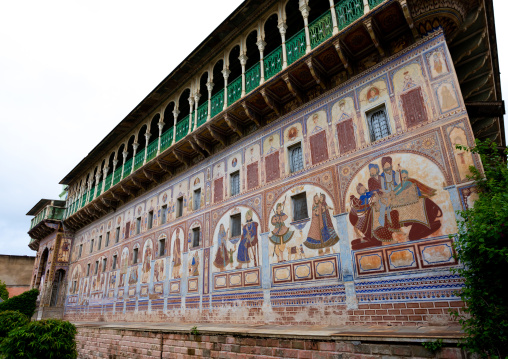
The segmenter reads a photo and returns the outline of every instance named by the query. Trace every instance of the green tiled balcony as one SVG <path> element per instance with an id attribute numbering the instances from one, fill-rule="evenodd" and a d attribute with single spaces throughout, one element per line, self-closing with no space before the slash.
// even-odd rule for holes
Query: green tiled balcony
<path id="1" fill-rule="evenodd" d="M 161 146 L 160 150 L 161 152 L 165 150 L 170 147 L 173 140 L 173 133 L 174 127 L 171 127 L 171 128 L 163 133 L 161 137 Z"/>
<path id="2" fill-rule="evenodd" d="M 147 162 L 153 159 L 157 155 L 158 145 L 159 139 L 157 138 L 149 144 L 147 148 L 147 155 L 146 160 Z"/>
<path id="3" fill-rule="evenodd" d="M 132 158 L 127 161 L 126 161 L 124 165 L 123 178 L 127 177 L 131 173 L 132 169 L 132 164 L 133 160 Z"/>
<path id="4" fill-rule="evenodd" d="M 189 129 L 189 123 L 190 117 L 188 116 L 176 124 L 176 141 L 178 141 L 185 137 L 188 133 Z"/>
<path id="5" fill-rule="evenodd" d="M 232 104 L 241 98 L 242 88 L 242 76 L 240 76 L 237 78 L 229 84 L 227 88 L 228 106 Z"/>
<path id="6" fill-rule="evenodd" d="M 342 0 L 337 3 L 335 7 L 337 15 L 337 19 L 339 30 L 343 29 L 352 23 L 359 18 L 364 14 L 364 6 L 362 0 Z"/>
<path id="7" fill-rule="evenodd" d="M 222 89 L 216 94 L 211 98 L 211 117 L 213 117 L 222 111 L 224 106 L 224 89 Z"/>
<path id="8" fill-rule="evenodd" d="M 254 89 L 259 86 L 260 82 L 261 72 L 260 67 L 260 63 L 258 62 L 248 70 L 246 71 L 245 76 L 245 82 L 246 82 L 245 86 L 246 94 L 250 92 Z"/>
<path id="9" fill-rule="evenodd" d="M 305 29 L 303 29 L 286 41 L 286 47 L 287 61 L 288 65 L 292 64 L 300 58 L 305 55 L 306 51 L 306 40 Z"/>
<path id="10" fill-rule="evenodd" d="M 333 32 L 333 26 L 332 17 L 330 11 L 327 11 L 313 21 L 309 26 L 309 32 L 310 36 L 311 48 L 313 49 L 326 40 L 332 36 Z"/>
<path id="11" fill-rule="evenodd" d="M 208 101 L 205 101 L 203 104 L 198 107 L 197 112 L 197 127 L 199 127 L 206 122 L 206 121 L 208 117 Z"/>
<path id="12" fill-rule="evenodd" d="M 264 58 L 264 64 L 265 80 L 269 79 L 282 70 L 282 48 L 283 47 L 279 46 Z"/>

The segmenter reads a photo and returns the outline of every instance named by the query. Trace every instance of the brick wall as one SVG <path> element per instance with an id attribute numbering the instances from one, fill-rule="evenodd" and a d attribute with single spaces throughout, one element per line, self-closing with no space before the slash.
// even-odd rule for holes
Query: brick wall
<path id="1" fill-rule="evenodd" d="M 454 300 L 452 301 L 418 302 L 400 303 L 368 304 L 359 304 L 358 310 L 347 310 L 345 305 L 326 305 L 274 307 L 269 310 L 261 308 L 250 308 L 244 303 L 208 309 L 189 309 L 168 309 L 166 315 L 163 311 L 162 307 L 156 310 L 152 307 L 152 311 L 128 311 L 123 314 L 123 303 L 115 308 L 117 312 L 113 313 L 112 307 L 103 306 L 92 312 L 89 307 L 82 307 L 81 310 L 71 311 L 67 307 L 64 319 L 76 322 L 93 321 L 118 322 L 140 322 L 169 323 L 173 322 L 186 323 L 261 324 L 288 325 L 381 325 L 402 326 L 443 325 L 458 324 L 450 314 L 449 309 L 461 311 L 465 304 L 461 301 Z"/>
<path id="2" fill-rule="evenodd" d="M 197 358 L 201 357 L 222 358 L 265 358 L 297 358 L 316 359 L 347 358 L 366 359 L 390 356 L 394 358 L 432 358 L 453 359 L 466 358 L 465 353 L 456 346 L 456 340 L 447 339 L 444 347 L 438 353 L 433 353 L 427 350 L 421 345 L 421 341 L 425 341 L 430 339 L 384 338 L 379 338 L 375 341 L 351 339 L 347 340 L 328 337 L 320 339 L 302 336 L 296 336 L 291 338 L 274 335 L 260 335 L 216 333 L 205 333 L 196 335 L 155 330 L 108 329 L 95 327 L 78 327 L 77 344 L 80 359 L 103 358 L 114 359 L 125 358 L 136 359 L 159 358 Z"/>

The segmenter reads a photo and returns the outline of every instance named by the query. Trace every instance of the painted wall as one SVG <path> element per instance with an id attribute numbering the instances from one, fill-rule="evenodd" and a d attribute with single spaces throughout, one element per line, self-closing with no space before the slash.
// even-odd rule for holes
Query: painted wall
<path id="1" fill-rule="evenodd" d="M 469 165 L 481 166 L 477 157 L 454 149 L 455 144 L 473 145 L 472 132 L 448 50 L 442 34 L 436 33 L 397 56 L 377 65 L 341 86 L 245 138 L 187 172 L 145 194 L 111 214 L 76 233 L 72 247 L 70 273 L 77 286 L 68 285 L 66 317 L 73 320 L 194 321 L 253 323 L 362 323 L 420 324 L 444 323 L 450 320 L 445 308 L 461 306 L 454 291 L 461 287 L 461 279 L 449 271 L 456 266 L 450 235 L 456 232 L 456 211 L 474 202 L 474 190 L 466 178 Z M 375 142 L 369 116 L 383 107 L 390 121 L 384 129 L 389 135 Z M 302 148 L 304 169 L 290 174 L 289 150 L 299 142 Z M 231 173 L 240 172 L 240 195 L 231 196 Z M 295 220 L 295 210 L 306 207 L 306 216 Z M 235 218 L 240 218 L 239 234 L 234 224 Z M 98 237 L 102 235 L 102 249 L 98 249 Z M 150 212 L 153 216 L 153 226 L 149 229 Z M 109 232 L 109 246 L 103 244 Z M 184 215 L 178 217 L 179 205 Z M 117 227 L 120 235 L 116 244 Z"/>
<path id="2" fill-rule="evenodd" d="M 35 256 L 30 256 L 0 255 L 0 279 L 6 284 L 9 295 L 11 297 L 18 295 L 30 289 L 32 271 L 34 267 Z"/>

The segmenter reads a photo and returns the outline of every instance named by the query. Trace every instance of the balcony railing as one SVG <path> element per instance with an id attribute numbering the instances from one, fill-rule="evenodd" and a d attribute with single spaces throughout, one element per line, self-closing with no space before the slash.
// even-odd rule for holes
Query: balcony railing
<path id="1" fill-rule="evenodd" d="M 269 79 L 279 72 L 282 68 L 282 48 L 283 47 L 279 46 L 264 58 L 264 64 L 265 80 Z"/>
<path id="2" fill-rule="evenodd" d="M 305 29 L 303 29 L 286 41 L 286 45 L 287 61 L 288 65 L 292 64 L 300 58 L 305 55 L 306 51 L 306 40 Z"/>
<path id="3" fill-rule="evenodd" d="M 227 89 L 228 105 L 232 104 L 241 98 L 242 88 L 242 76 L 240 76 L 237 78 L 228 85 Z"/>
<path id="4" fill-rule="evenodd" d="M 121 180 L 122 174 L 122 168 L 120 165 L 120 167 L 116 169 L 113 175 L 113 179 L 112 184 L 113 186 L 117 184 Z"/>
<path id="5" fill-rule="evenodd" d="M 136 170 L 140 168 L 143 165 L 145 157 L 145 149 L 143 149 L 135 155 L 134 162 L 134 170 Z"/>
<path id="6" fill-rule="evenodd" d="M 108 190 L 110 189 L 108 188 L 110 188 L 112 184 L 112 179 L 113 175 L 112 173 L 106 177 L 105 182 L 104 188 L 104 192 Z"/>
<path id="7" fill-rule="evenodd" d="M 326 40 L 332 36 L 333 32 L 333 24 L 332 17 L 330 11 L 327 11 L 313 21 L 309 26 L 309 30 L 311 47 L 313 49 Z"/>
<path id="8" fill-rule="evenodd" d="M 103 181 L 100 181 L 97 186 L 97 190 L 95 194 L 95 198 L 99 196 L 102 193 Z"/>
<path id="9" fill-rule="evenodd" d="M 213 117 L 222 111 L 224 107 L 224 89 L 222 89 L 216 94 L 211 98 L 211 117 Z"/>
<path id="10" fill-rule="evenodd" d="M 189 129 L 189 116 L 186 116 L 184 119 L 176 124 L 176 141 L 178 141 L 185 137 L 188 133 Z"/>
<path id="11" fill-rule="evenodd" d="M 246 93 L 250 92 L 254 89 L 259 86 L 260 82 L 261 74 L 261 70 L 260 63 L 258 62 L 248 70 L 246 71 L 245 76 L 245 89 Z"/>
<path id="12" fill-rule="evenodd" d="M 208 100 L 198 107 L 197 112 L 197 127 L 198 127 L 205 123 L 208 117 Z"/>
<path id="13" fill-rule="evenodd" d="M 62 220 L 64 214 L 65 208 L 57 207 L 50 205 L 48 205 L 39 212 L 31 221 L 30 230 L 36 226 L 42 221 L 47 219 L 56 220 Z"/>
<path id="14" fill-rule="evenodd" d="M 150 161 L 151 160 L 156 157 L 158 148 L 158 142 L 159 142 L 158 138 L 157 138 L 148 145 L 147 150 L 146 162 Z"/>
<path id="15" fill-rule="evenodd" d="M 372 9 L 383 2 L 385 0 L 368 0 L 369 5 L 370 9 Z"/>
<path id="16" fill-rule="evenodd" d="M 171 128 L 163 133 L 161 137 L 161 146 L 160 150 L 161 152 L 170 147 L 173 140 L 173 133 L 174 127 L 171 127 Z"/>
<path id="17" fill-rule="evenodd" d="M 127 161 L 126 161 L 124 165 L 123 178 L 124 178 L 130 174 L 132 170 L 132 166 L 133 158 L 132 158 Z"/>
<path id="18" fill-rule="evenodd" d="M 362 0 L 342 0 L 335 6 L 337 15 L 337 19 L 339 30 L 341 30 L 352 23 L 359 18 L 364 14 L 364 6 Z"/>

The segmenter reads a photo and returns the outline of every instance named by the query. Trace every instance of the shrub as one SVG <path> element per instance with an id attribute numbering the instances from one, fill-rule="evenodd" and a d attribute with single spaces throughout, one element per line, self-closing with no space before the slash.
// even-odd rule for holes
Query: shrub
<path id="1" fill-rule="evenodd" d="M 9 292 L 8 291 L 5 283 L 1 280 L 0 281 L 0 298 L 5 301 L 8 300 L 9 296 Z"/>
<path id="2" fill-rule="evenodd" d="M 0 354 L 5 355 L 5 359 L 31 359 L 35 358 L 40 359 L 73 359 L 77 358 L 76 344 L 75 341 L 76 327 L 67 321 L 52 319 L 35 321 L 11 331 L 0 345 Z"/>
<path id="3" fill-rule="evenodd" d="M 480 155 L 484 169 L 484 174 L 471 166 L 472 178 L 477 186 L 478 196 L 473 207 L 460 213 L 463 219 L 457 222 L 459 229 L 455 246 L 457 257 L 463 265 L 456 270 L 464 279 L 464 286 L 461 292 L 461 297 L 467 304 L 462 313 L 454 313 L 458 318 L 466 335 L 464 345 L 470 352 L 479 354 L 483 358 L 492 357 L 504 358 L 508 357 L 508 277 L 505 272 L 508 265 L 507 227 L 508 219 L 508 168 L 505 161 L 508 153 L 508 149 L 500 150 L 495 143 L 477 141 L 475 147 L 469 150 Z"/>
<path id="4" fill-rule="evenodd" d="M 7 311 L 0 312 L 0 338 L 5 337 L 12 330 L 28 323 L 30 319 L 26 315 L 16 311 L 7 310 Z"/>
<path id="5" fill-rule="evenodd" d="M 10 310 L 18 311 L 24 314 L 30 318 L 32 317 L 35 311 L 36 307 L 36 303 L 37 297 L 39 292 L 38 289 L 33 289 L 11 298 L 4 302 L 0 303 L 0 312 Z"/>

